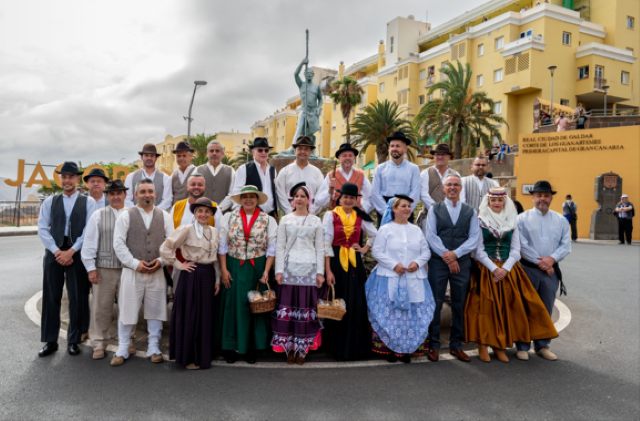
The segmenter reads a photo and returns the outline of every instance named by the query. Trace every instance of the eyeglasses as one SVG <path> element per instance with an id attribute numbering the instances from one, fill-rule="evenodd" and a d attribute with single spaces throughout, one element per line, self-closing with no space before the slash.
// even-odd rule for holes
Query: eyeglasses
<path id="1" fill-rule="evenodd" d="M 473 164 L 474 166 L 479 167 L 486 167 L 489 165 L 485 164 Z"/>
<path id="2" fill-rule="evenodd" d="M 461 187 L 461 184 L 456 184 L 458 183 L 454 184 L 448 183 L 443 185 L 446 187 L 454 187 L 456 188 Z"/>
<path id="3" fill-rule="evenodd" d="M 448 156 L 448 154 L 444 153 L 435 153 L 434 156 L 439 157 L 437 156 L 441 157 Z"/>
<path id="4" fill-rule="evenodd" d="M 269 149 L 267 148 L 258 148 L 255 150 L 259 153 L 268 153 L 269 151 Z"/>

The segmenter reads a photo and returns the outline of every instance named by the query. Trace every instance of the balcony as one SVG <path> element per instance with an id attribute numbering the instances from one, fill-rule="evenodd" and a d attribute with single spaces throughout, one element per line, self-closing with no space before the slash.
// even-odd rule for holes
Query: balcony
<path id="1" fill-rule="evenodd" d="M 426 83 L 424 87 L 427 88 L 431 87 L 435 82 L 435 75 L 433 74 L 431 74 L 426 77 Z"/>
<path id="2" fill-rule="evenodd" d="M 603 87 L 608 85 L 607 84 L 607 80 L 606 78 L 598 77 L 594 77 L 593 86 L 593 91 L 603 93 L 604 91 Z"/>

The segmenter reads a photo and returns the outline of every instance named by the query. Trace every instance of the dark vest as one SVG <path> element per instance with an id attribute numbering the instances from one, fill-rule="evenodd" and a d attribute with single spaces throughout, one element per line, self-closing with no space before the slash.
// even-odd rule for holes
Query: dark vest
<path id="1" fill-rule="evenodd" d="M 197 167 L 197 173 L 203 176 L 205 180 L 205 196 L 218 204 L 222 203 L 229 193 L 233 170 L 232 168 L 224 164 L 220 164 L 222 167 L 214 178 L 206 163 L 202 165 Z"/>
<path id="2" fill-rule="evenodd" d="M 62 195 L 53 196 L 51 208 L 51 221 L 50 232 L 58 248 L 62 247 L 64 243 L 66 219 Z M 69 240 L 72 245 L 82 234 L 84 230 L 86 222 L 86 204 L 89 197 L 79 194 L 76 200 L 70 216 L 69 225 Z"/>
<path id="3" fill-rule="evenodd" d="M 481 233 L 483 237 L 484 248 L 489 258 L 493 261 L 504 262 L 508 259 L 510 250 L 511 239 L 514 231 L 509 231 L 503 234 L 501 238 L 496 238 L 487 228 L 481 228 Z"/>
<path id="4" fill-rule="evenodd" d="M 156 207 L 153 210 L 153 217 L 149 229 L 147 229 L 137 207 L 128 208 L 130 223 L 126 239 L 127 246 L 133 257 L 138 260 L 150 262 L 160 257 L 159 249 L 165 238 L 164 221 L 163 210 Z"/>
<path id="5" fill-rule="evenodd" d="M 444 201 L 435 204 L 431 207 L 430 212 L 435 212 L 436 218 L 436 234 L 441 240 L 445 248 L 449 250 L 455 250 L 469 238 L 469 231 L 473 216 L 473 209 L 468 205 L 458 201 L 460 206 L 462 206 L 457 223 L 454 226 Z M 470 253 L 463 256 L 458 256 L 458 261 L 466 260 L 470 258 Z M 432 257 L 441 258 L 436 253 L 432 250 Z"/>
<path id="6" fill-rule="evenodd" d="M 173 204 L 181 200 L 188 198 L 188 193 L 186 189 L 186 186 L 189 178 L 196 168 L 194 167 L 188 170 L 185 175 L 184 182 L 180 182 L 178 174 L 179 169 L 175 170 L 171 177 L 172 184 L 173 200 Z"/>
<path id="7" fill-rule="evenodd" d="M 263 188 L 262 183 L 259 172 L 259 169 L 256 164 L 254 160 L 246 164 L 246 185 L 253 185 L 257 187 L 259 191 L 263 192 Z M 269 171 L 269 178 L 271 182 L 271 186 L 273 206 L 274 211 L 277 212 L 276 191 L 275 182 L 276 174 L 275 167 L 270 166 Z"/>

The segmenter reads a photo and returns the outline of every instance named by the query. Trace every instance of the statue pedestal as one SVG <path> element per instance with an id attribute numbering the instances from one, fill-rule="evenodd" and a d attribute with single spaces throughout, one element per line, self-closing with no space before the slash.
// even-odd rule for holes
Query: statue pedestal
<path id="1" fill-rule="evenodd" d="M 598 203 L 596 210 L 592 213 L 589 238 L 595 240 L 614 240 L 618 239 L 618 223 L 614 211 L 617 204 L 622 193 L 622 178 L 617 174 L 610 172 L 599 176 L 595 178 L 594 187 L 594 198 Z"/>
<path id="2" fill-rule="evenodd" d="M 333 160 L 324 159 L 323 157 L 319 159 L 309 159 L 309 164 L 314 166 L 318 168 L 322 172 L 324 176 L 333 169 Z M 291 158 L 281 157 L 276 156 L 269 160 L 269 164 L 275 168 L 277 172 L 286 166 L 295 161 L 295 158 Z"/>

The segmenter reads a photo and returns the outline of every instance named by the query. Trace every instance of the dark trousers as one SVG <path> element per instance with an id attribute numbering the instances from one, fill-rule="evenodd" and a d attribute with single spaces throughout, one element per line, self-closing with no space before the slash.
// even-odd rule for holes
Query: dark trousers
<path id="1" fill-rule="evenodd" d="M 619 231 L 619 241 L 623 244 L 625 241 L 625 235 L 626 237 L 626 242 L 631 245 L 632 237 L 632 229 L 633 231 L 632 219 L 618 219 Z"/>
<path id="2" fill-rule="evenodd" d="M 577 217 L 573 217 L 575 218 L 569 218 L 570 227 L 571 231 L 571 239 L 575 241 L 578 237 L 577 230 Z"/>
<path id="3" fill-rule="evenodd" d="M 41 342 L 57 342 L 60 328 L 60 317 L 62 296 L 66 277 L 66 285 L 69 302 L 69 312 L 68 343 L 80 343 L 82 334 L 88 332 L 90 317 L 88 297 L 89 291 L 88 275 L 80 257 L 80 252 L 76 252 L 73 257 L 73 263 L 68 266 L 62 266 L 56 260 L 54 254 L 46 249 L 43 264 L 43 287 L 41 329 Z M 60 249 L 64 252 L 71 247 L 66 244 Z"/>
<path id="4" fill-rule="evenodd" d="M 460 272 L 457 274 L 451 274 L 448 266 L 441 258 L 433 257 L 428 261 L 428 278 L 436 304 L 434 315 L 433 319 L 429 327 L 429 345 L 430 349 L 439 350 L 441 346 L 440 336 L 441 326 L 441 313 L 448 282 L 450 283 L 451 311 L 451 323 L 449 343 L 450 345 L 450 350 L 459 350 L 465 340 L 464 325 L 464 310 L 469 290 L 470 280 L 471 260 L 468 258 L 458 262 L 460 267 Z"/>
<path id="5" fill-rule="evenodd" d="M 538 268 L 534 268 L 522 265 L 522 267 L 529 279 L 532 285 L 538 293 L 550 316 L 551 316 L 553 309 L 557 291 L 559 286 L 559 281 L 555 272 L 550 276 L 544 271 Z M 549 346 L 551 339 L 546 339 L 542 340 L 533 340 L 535 352 L 541 349 Z M 530 343 L 516 342 L 516 347 L 518 351 L 528 351 L 530 348 Z"/>

